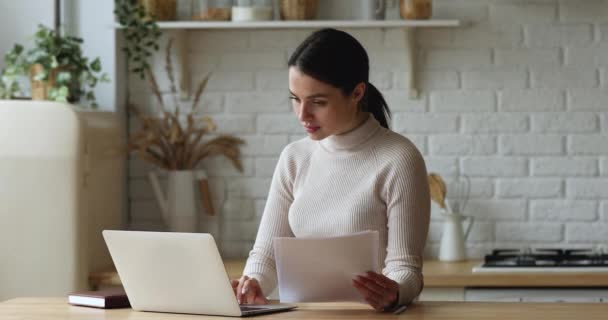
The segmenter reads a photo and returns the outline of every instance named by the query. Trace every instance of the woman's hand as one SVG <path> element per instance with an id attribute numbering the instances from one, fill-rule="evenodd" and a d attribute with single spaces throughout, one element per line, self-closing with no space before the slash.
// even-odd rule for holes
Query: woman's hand
<path id="1" fill-rule="evenodd" d="M 395 304 L 397 302 L 399 291 L 399 287 L 398 283 L 381 274 L 369 271 L 364 275 L 360 275 L 353 279 L 353 286 L 361 293 L 364 298 L 375 310 L 380 312 L 385 310 L 385 308 Z"/>
<path id="2" fill-rule="evenodd" d="M 238 302 L 240 304 L 267 304 L 268 301 L 263 294 L 259 283 L 256 279 L 250 278 L 247 276 L 242 276 L 240 279 L 236 280 L 237 279 L 231 280 L 231 284 Z"/>

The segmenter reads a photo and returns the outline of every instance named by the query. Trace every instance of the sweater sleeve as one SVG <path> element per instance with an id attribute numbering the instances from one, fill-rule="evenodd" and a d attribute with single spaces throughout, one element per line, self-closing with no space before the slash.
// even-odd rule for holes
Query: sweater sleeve
<path id="1" fill-rule="evenodd" d="M 430 216 L 430 197 L 426 170 L 424 159 L 414 145 L 409 142 L 402 151 L 396 153 L 391 165 L 392 168 L 386 177 L 385 192 L 387 211 L 387 225 L 388 229 L 387 252 L 383 274 L 389 278 L 399 283 L 399 304 L 408 304 L 419 295 L 423 287 L 423 277 L 422 273 L 423 253 L 428 231 Z"/>
<path id="2" fill-rule="evenodd" d="M 282 152 L 274 172 L 267 200 L 254 245 L 253 249 L 250 251 L 243 274 L 258 280 L 264 294 L 268 296 L 277 285 L 277 275 L 272 240 L 276 237 L 294 237 L 288 222 L 288 215 L 289 209 L 293 201 L 293 176 L 291 173 L 295 171 L 294 165 L 290 160 L 288 145 Z"/>

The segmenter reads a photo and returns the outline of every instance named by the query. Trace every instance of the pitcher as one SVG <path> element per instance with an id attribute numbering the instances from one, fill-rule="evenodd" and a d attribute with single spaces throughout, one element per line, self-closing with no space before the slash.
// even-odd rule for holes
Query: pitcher
<path id="1" fill-rule="evenodd" d="M 197 232 L 199 221 L 196 204 L 197 194 L 195 186 L 195 182 L 200 181 L 206 181 L 207 177 L 205 171 L 201 170 L 196 171 L 190 170 L 185 170 L 181 171 L 169 171 L 168 176 L 166 195 L 161 188 L 157 174 L 153 171 L 149 172 L 148 177 L 154 191 L 154 193 L 161 210 L 163 220 L 169 231 L 178 232 Z"/>
<path id="2" fill-rule="evenodd" d="M 440 261 L 460 261 L 466 259 L 466 255 L 465 240 L 467 239 L 472 227 L 474 219 L 472 216 L 464 216 L 457 213 L 445 214 L 442 215 L 445 217 L 440 247 L 439 258 Z M 468 224 L 464 232 L 462 222 L 468 219 Z"/>

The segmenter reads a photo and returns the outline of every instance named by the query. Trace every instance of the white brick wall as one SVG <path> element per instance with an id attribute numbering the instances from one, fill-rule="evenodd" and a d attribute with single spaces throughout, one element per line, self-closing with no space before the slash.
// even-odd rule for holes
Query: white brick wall
<path id="1" fill-rule="evenodd" d="M 562 196 L 562 179 L 548 178 L 541 179 L 537 178 L 515 179 L 506 178 L 497 180 L 497 195 L 502 198 L 528 198 L 532 199 L 537 198 L 556 198 Z"/>
<path id="2" fill-rule="evenodd" d="M 608 0 L 548 0 L 544 1 L 494 0 L 434 0 L 434 17 L 465 19 L 465 25 L 458 28 L 419 29 L 417 33 L 417 81 L 422 93 L 421 99 L 410 99 L 406 90 L 410 70 L 406 68 L 403 29 L 347 29 L 364 44 L 370 55 L 371 80 L 384 94 L 393 112 L 392 128 L 412 140 L 425 156 L 428 170 L 442 174 L 453 192 L 452 178 L 462 174 L 471 177 L 470 200 L 463 213 L 476 217 L 476 221 L 468 241 L 469 255 L 479 257 L 492 248 L 527 245 L 590 246 L 608 242 L 608 74 Z M 209 71 L 213 73 L 198 112 L 214 117 L 220 132 L 239 136 L 247 142 L 242 148 L 244 172 L 240 173 L 222 157 L 206 159 L 202 165 L 210 175 L 215 205 L 222 219 L 221 248 L 225 256 L 245 256 L 252 246 L 278 156 L 286 144 L 305 136 L 291 111 L 288 94 L 286 61 L 290 53 L 313 30 L 242 30 L 220 31 L 199 30 L 188 32 L 190 48 L 189 56 L 194 82 Z M 160 212 L 145 174 L 154 168 L 132 157 L 130 164 L 130 212 L 132 229 L 163 229 Z M 131 84 L 133 99 L 146 110 L 159 110 L 144 84 L 134 79 Z M 434 205 L 427 254 L 436 255 L 441 237 L 442 218 Z M 170 102 L 166 78 L 159 73 L 158 79 L 166 101 Z M 156 72 L 163 72 L 163 53 L 154 57 Z M 203 222 L 216 226 L 217 221 L 207 217 Z"/>
<path id="3" fill-rule="evenodd" d="M 597 160 L 593 158 L 551 157 L 546 157 L 542 158 L 538 158 L 532 159 L 531 170 L 531 176 L 561 176 L 565 177 L 572 176 L 595 176 L 598 172 Z"/>
<path id="4" fill-rule="evenodd" d="M 499 94 L 499 111 L 504 112 L 520 111 L 523 112 L 550 111 L 561 111 L 565 109 L 564 95 L 561 90 L 549 89 L 539 89 L 537 90 L 502 90 Z"/>
<path id="5" fill-rule="evenodd" d="M 499 222 L 496 226 L 496 241 L 523 242 L 523 243 L 538 242 L 545 242 L 554 243 L 562 240 L 562 235 L 563 225 L 558 223 L 551 223 L 547 222 L 541 223 L 534 223 L 530 222 L 526 223 L 513 223 Z"/>
<path id="6" fill-rule="evenodd" d="M 596 201 L 582 200 L 532 200 L 530 206 L 531 220 L 539 222 L 550 221 L 566 222 L 571 221 L 592 221 L 596 220 L 598 216 L 597 213 L 598 206 Z"/>
<path id="7" fill-rule="evenodd" d="M 564 137 L 557 135 L 505 135 L 499 137 L 499 146 L 500 154 L 505 155 L 556 155 L 563 154 L 564 144 Z"/>

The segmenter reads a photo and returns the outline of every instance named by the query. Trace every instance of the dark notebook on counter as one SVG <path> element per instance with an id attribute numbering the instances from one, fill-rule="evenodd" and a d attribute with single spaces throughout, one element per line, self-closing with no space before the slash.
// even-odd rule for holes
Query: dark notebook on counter
<path id="1" fill-rule="evenodd" d="M 110 289 L 105 289 L 97 291 L 92 291 L 74 292 L 68 296 L 68 303 L 74 305 L 108 309 L 115 308 L 122 308 L 131 307 L 127 296 L 123 288 L 112 288 Z"/>

